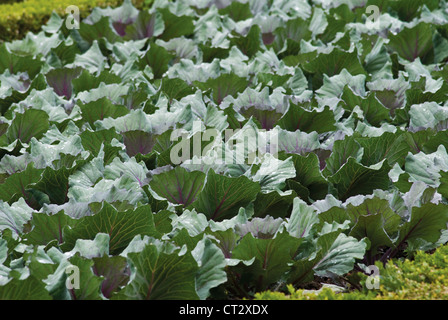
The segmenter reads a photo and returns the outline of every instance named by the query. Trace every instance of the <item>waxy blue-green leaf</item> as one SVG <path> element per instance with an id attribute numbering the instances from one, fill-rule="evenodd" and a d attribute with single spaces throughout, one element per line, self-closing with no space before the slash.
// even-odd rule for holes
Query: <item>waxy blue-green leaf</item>
<path id="1" fill-rule="evenodd" d="M 241 92 L 246 88 L 248 84 L 248 80 L 237 75 L 233 73 L 228 74 L 224 73 L 217 78 L 209 79 L 204 82 L 195 81 L 194 85 L 200 89 L 205 91 L 209 90 L 212 92 L 212 96 L 215 103 L 220 104 L 226 96 L 231 96 L 236 97 L 237 93 Z"/>
<path id="2" fill-rule="evenodd" d="M 62 210 L 55 214 L 51 215 L 46 213 L 34 212 L 32 216 L 31 223 L 31 231 L 27 233 L 24 237 L 29 243 L 37 245 L 47 245 L 50 241 L 57 240 L 58 244 L 63 244 L 63 233 L 62 231 L 64 227 L 74 225 L 74 220 Z"/>
<path id="3" fill-rule="evenodd" d="M 32 109 L 28 109 L 23 113 L 16 113 L 16 115 L 9 127 L 6 133 L 6 135 L 9 141 L 12 142 L 17 139 L 25 143 L 29 143 L 32 138 L 40 139 L 43 135 L 49 128 L 49 124 L 48 120 L 49 118 L 47 113 L 41 110 Z"/>
<path id="4" fill-rule="evenodd" d="M 103 144 L 111 143 L 112 139 L 120 139 L 120 134 L 116 133 L 115 128 L 111 128 L 107 130 L 98 130 L 94 131 L 86 130 L 80 134 L 82 146 L 83 146 L 84 150 L 91 152 L 93 156 L 97 157 L 100 151 Z"/>
<path id="5" fill-rule="evenodd" d="M 72 80 L 73 91 L 77 93 L 84 91 L 88 91 L 95 88 L 99 87 L 101 83 L 108 84 L 121 83 L 121 78 L 107 70 L 102 71 L 99 75 L 93 74 L 88 71 L 84 69 L 80 74 L 80 75 Z"/>
<path id="6" fill-rule="evenodd" d="M 38 279 L 30 275 L 27 279 L 17 279 L 15 278 L 11 280 L 5 285 L 0 286 L 0 300 L 53 300 L 49 293 L 45 288 L 44 283 Z"/>
<path id="7" fill-rule="evenodd" d="M 290 218 L 288 220 L 286 227 L 287 230 L 291 235 L 300 239 L 301 238 L 309 236 L 314 225 L 319 222 L 318 214 L 313 208 L 307 205 L 304 201 L 299 198 L 295 198 Z"/>
<path id="8" fill-rule="evenodd" d="M 406 27 L 398 33 L 389 35 L 390 42 L 388 46 L 399 54 L 403 58 L 411 62 L 418 58 L 419 58 L 426 63 L 432 63 L 434 58 L 433 44 L 432 41 L 433 29 L 432 25 L 422 22 L 411 28 Z"/>
<path id="9" fill-rule="evenodd" d="M 360 145 L 353 136 L 346 136 L 343 140 L 339 140 L 335 141 L 332 148 L 332 152 L 329 158 L 326 159 L 326 166 L 322 173 L 327 176 L 334 174 L 351 158 L 355 159 L 355 160 L 360 162 L 363 154 L 363 150 Z"/>
<path id="10" fill-rule="evenodd" d="M 17 172 L 8 177 L 0 186 L 0 200 L 5 201 L 11 201 L 19 196 L 26 199 L 27 195 L 26 189 L 30 185 L 37 182 L 41 179 L 41 175 L 45 169 L 38 169 L 34 168 L 34 163 L 27 164 L 25 171 Z"/>
<path id="11" fill-rule="evenodd" d="M 392 166 L 396 163 L 403 165 L 406 157 L 410 149 L 405 136 L 401 134 L 385 132 L 380 137 L 363 137 L 355 138 L 356 142 L 363 148 L 363 153 L 361 162 L 366 165 L 373 165 L 385 159 L 387 159 L 388 164 Z"/>
<path id="12" fill-rule="evenodd" d="M 337 195 L 343 201 L 352 196 L 360 194 L 362 195 L 369 194 L 376 189 L 380 189 L 385 190 L 389 188 L 390 180 L 388 174 L 390 167 L 385 160 L 372 166 L 365 166 L 359 163 L 351 156 L 346 163 L 333 175 L 328 177 L 328 181 L 332 183 L 336 189 Z"/>
<path id="13" fill-rule="evenodd" d="M 289 215 L 290 211 L 290 207 L 292 206 L 294 198 L 298 197 L 297 196 L 296 191 L 290 190 L 283 192 L 280 190 L 273 190 L 271 191 L 258 193 L 257 197 L 254 202 L 254 216 L 263 218 L 268 215 L 274 217 L 285 217 Z"/>
<path id="14" fill-rule="evenodd" d="M 124 39 L 127 40 L 136 40 L 155 37 L 161 35 L 164 29 L 164 23 L 163 18 L 161 13 L 157 12 L 150 14 L 148 10 L 143 10 L 138 13 L 137 17 L 133 23 L 126 26 L 124 32 L 125 32 Z"/>
<path id="15" fill-rule="evenodd" d="M 199 196 L 192 205 L 197 211 L 206 215 L 210 219 L 217 221 L 227 218 L 231 218 L 237 214 L 240 208 L 245 206 L 252 202 L 260 191 L 260 185 L 243 176 L 232 178 L 220 175 L 215 173 L 210 169 L 207 175 L 205 184 L 203 189 Z"/>
<path id="16" fill-rule="evenodd" d="M 253 173 L 252 180 L 260 183 L 261 190 L 265 192 L 271 190 L 280 189 L 284 185 L 286 180 L 295 177 L 296 173 L 293 161 L 291 157 L 285 160 L 278 159 L 270 154 L 266 154 L 262 163 L 260 167 L 254 175 Z"/>
<path id="17" fill-rule="evenodd" d="M 200 193 L 204 185 L 205 178 L 205 174 L 199 171 L 193 171 L 189 172 L 185 169 L 181 167 L 176 167 L 175 169 L 159 174 L 153 176 L 150 182 L 151 189 L 155 191 L 160 196 L 166 199 L 171 203 L 183 205 L 185 207 L 189 206 L 190 204 L 194 202 Z"/>
<path id="18" fill-rule="evenodd" d="M 295 284 L 306 283 L 313 280 L 314 275 L 324 276 L 328 276 L 332 274 L 343 275 L 349 272 L 353 267 L 357 259 L 362 259 L 366 249 L 367 243 L 363 241 L 359 241 L 352 237 L 347 236 L 339 230 L 324 234 L 317 239 L 314 257 L 310 259 L 301 259 L 293 262 L 291 270 L 288 274 L 288 281 Z"/>
<path id="19" fill-rule="evenodd" d="M 122 41 L 122 39 L 116 31 L 113 26 L 113 25 L 108 17 L 102 17 L 101 19 L 93 24 L 89 24 L 82 22 L 80 23 L 80 27 L 78 31 L 82 38 L 90 43 L 92 43 L 97 40 L 105 38 L 108 42 L 113 43 L 118 41 Z"/>
<path id="20" fill-rule="evenodd" d="M 279 218 L 274 219 L 272 216 L 267 216 L 263 218 L 254 217 L 249 221 L 243 224 L 235 224 L 235 231 L 240 237 L 244 237 L 246 234 L 251 233 L 255 238 L 262 239 L 269 239 L 275 237 L 275 236 L 281 227 L 283 219 Z"/>
<path id="21" fill-rule="evenodd" d="M 108 299 L 122 287 L 128 283 L 129 279 L 129 273 L 127 269 L 127 263 L 125 258 L 121 256 L 109 256 L 105 255 L 102 257 L 96 257 L 92 259 L 94 263 L 93 268 L 93 272 L 98 276 L 103 277 L 101 284 L 101 292 L 104 297 Z"/>
<path id="22" fill-rule="evenodd" d="M 204 237 L 192 251 L 192 255 L 198 263 L 199 269 L 196 274 L 195 280 L 196 286 L 196 291 L 200 299 L 203 300 L 207 299 L 210 295 L 210 290 L 226 282 L 227 280 L 227 275 L 224 268 L 227 266 L 223 252 L 208 238 Z"/>
<path id="23" fill-rule="evenodd" d="M 151 208 L 147 206 L 141 206 L 133 210 L 128 210 L 124 212 L 119 212 L 111 205 L 105 201 L 101 210 L 92 216 L 84 217 L 78 220 L 76 224 L 71 227 L 66 226 L 63 232 L 64 246 L 68 249 L 73 248 L 77 239 L 93 239 L 99 232 L 109 234 L 110 240 L 110 254 L 120 253 L 137 234 L 156 236 L 158 233 L 155 228 L 152 216 Z"/>
<path id="24" fill-rule="evenodd" d="M 167 41 L 174 38 L 178 38 L 182 36 L 186 36 L 187 37 L 194 33 L 194 17 L 190 15 L 180 15 L 174 14 L 167 8 L 158 8 L 157 12 L 161 13 L 164 25 L 164 28 L 162 33 L 159 37 L 164 40 Z"/>
<path id="25" fill-rule="evenodd" d="M 31 55 L 19 55 L 11 53 L 6 44 L 2 44 L 0 47 L 0 73 L 2 73 L 6 70 L 9 70 L 10 73 L 13 74 L 20 72 L 27 72 L 32 80 L 40 71 L 43 65 L 43 62 L 38 55 L 36 58 Z"/>
<path id="26" fill-rule="evenodd" d="M 178 300 L 182 299 L 197 300 L 199 297 L 196 291 L 196 275 L 199 270 L 198 264 L 190 252 L 181 254 L 178 249 L 170 250 L 165 250 L 159 245 L 151 243 L 144 246 L 142 250 L 138 252 L 131 252 L 127 254 L 128 260 L 131 267 L 131 280 L 126 287 L 121 290 L 119 299 L 142 300 Z"/>
<path id="27" fill-rule="evenodd" d="M 0 230 L 10 229 L 17 235 L 21 235 L 24 229 L 24 225 L 32 218 L 33 209 L 29 207 L 22 197 L 18 201 L 10 205 L 6 202 L 0 201 Z"/>
<path id="28" fill-rule="evenodd" d="M 54 169 L 50 167 L 48 167 L 42 172 L 41 179 L 36 183 L 31 186 L 33 189 L 38 190 L 48 195 L 50 201 L 54 204 L 63 204 L 68 201 L 69 176 L 77 170 L 81 166 L 87 163 L 88 161 L 84 159 L 78 159 L 77 161 L 73 161 L 74 163 L 65 166 L 64 164 L 59 168 Z"/>
<path id="29" fill-rule="evenodd" d="M 70 258 L 70 262 L 73 266 L 77 267 L 76 272 L 79 272 L 79 281 L 79 288 L 74 287 L 70 292 L 72 300 L 102 300 L 101 291 L 101 285 L 103 281 L 102 277 L 97 275 L 93 272 L 94 262 L 90 259 L 76 255 Z M 69 281 L 71 280 L 67 279 Z"/>
<path id="30" fill-rule="evenodd" d="M 77 54 L 72 64 L 71 65 L 84 68 L 85 69 L 92 73 L 101 72 L 109 64 L 101 51 L 97 40 L 95 40 L 91 46 L 87 51 L 82 54 Z"/>
<path id="31" fill-rule="evenodd" d="M 61 69 L 53 69 L 49 71 L 46 75 L 46 79 L 48 84 L 52 87 L 58 95 L 65 97 L 68 101 L 72 96 L 73 90 L 72 85 L 72 81 L 78 77 L 81 72 L 81 68 L 77 68 L 71 69 L 63 68 Z"/>
<path id="32" fill-rule="evenodd" d="M 339 74 L 344 68 L 352 75 L 366 75 L 366 72 L 361 63 L 356 49 L 350 52 L 346 52 L 335 47 L 330 53 L 319 53 L 316 58 L 303 64 L 303 69 L 308 72 L 316 75 L 313 81 L 313 85 L 315 88 L 323 83 L 324 74 L 329 77 Z"/>
<path id="33" fill-rule="evenodd" d="M 292 160 L 294 164 L 296 175 L 287 182 L 290 188 L 296 192 L 302 199 L 308 202 L 310 198 L 316 200 L 322 199 L 328 194 L 328 182 L 321 172 L 319 159 L 316 153 L 310 152 L 307 156 L 292 154 Z M 282 159 L 285 156 L 281 156 Z"/>
<path id="34" fill-rule="evenodd" d="M 170 53 L 164 48 L 160 46 L 155 43 L 151 43 L 149 49 L 145 54 L 139 61 L 140 69 L 144 69 L 144 66 L 149 65 L 154 73 L 154 78 L 158 79 L 161 78 L 168 69 L 169 63 L 175 56 Z"/>
<path id="35" fill-rule="evenodd" d="M 405 170 L 410 176 L 412 180 L 410 181 L 421 181 L 426 183 L 427 185 L 437 187 L 440 183 L 440 171 L 447 171 L 448 169 L 447 151 L 443 145 L 440 145 L 436 152 L 430 154 L 426 154 L 422 152 L 415 154 L 409 153 L 407 157 L 406 156 Z"/>
<path id="36" fill-rule="evenodd" d="M 397 245 L 410 241 L 414 241 L 417 239 L 423 239 L 433 243 L 439 240 L 441 233 L 441 231 L 446 229 L 446 225 L 448 221 L 448 207 L 444 204 L 438 204 L 428 203 L 418 207 L 412 208 L 410 219 L 404 223 L 399 232 L 399 236 L 397 240 Z"/>
<path id="37" fill-rule="evenodd" d="M 289 264 L 293 262 L 293 258 L 299 244 L 300 240 L 290 235 L 286 232 L 278 233 L 275 237 L 270 239 L 256 238 L 250 233 L 243 237 L 236 247 L 233 249 L 232 256 L 233 259 L 248 260 L 255 258 L 254 263 L 249 267 L 245 268 L 246 273 L 243 278 L 245 282 L 249 280 L 255 285 L 256 290 L 265 290 L 267 286 L 275 282 L 285 273 L 290 269 Z"/>
<path id="38" fill-rule="evenodd" d="M 282 128 L 289 131 L 294 132 L 298 130 L 309 133 L 315 131 L 318 133 L 323 133 L 332 131 L 336 129 L 334 113 L 327 107 L 320 109 L 307 109 L 299 104 L 298 105 L 290 104 L 289 109 L 278 122 L 278 125 Z"/>
<path id="39" fill-rule="evenodd" d="M 129 113 L 129 110 L 125 106 L 113 104 L 110 100 L 104 97 L 97 100 L 89 102 L 84 104 L 80 102 L 80 107 L 83 120 L 88 123 L 89 123 L 92 128 L 95 127 L 95 121 L 100 120 L 107 118 L 117 118 L 122 117 Z"/>

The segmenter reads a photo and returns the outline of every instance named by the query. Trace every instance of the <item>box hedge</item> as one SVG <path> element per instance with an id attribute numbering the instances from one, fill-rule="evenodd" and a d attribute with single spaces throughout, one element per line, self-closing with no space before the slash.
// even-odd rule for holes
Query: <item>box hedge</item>
<path id="1" fill-rule="evenodd" d="M 20 2 L 22 2 L 25 0 L 0 0 L 0 5 L 4 4 L 8 4 Z"/>
<path id="2" fill-rule="evenodd" d="M 377 262 L 380 274 L 380 285 L 378 290 L 368 290 L 364 284 L 368 276 L 362 275 L 361 283 L 364 289 L 346 292 L 337 290 L 332 286 L 324 286 L 318 290 L 312 290 L 296 289 L 291 286 L 287 286 L 288 293 L 268 291 L 257 293 L 254 299 L 261 300 L 444 300 L 448 299 L 448 246 L 446 245 L 439 248 L 433 253 L 418 252 L 413 260 L 391 260 L 384 266 Z"/>
<path id="3" fill-rule="evenodd" d="M 29 31 L 34 32 L 38 32 L 41 28 L 49 19 L 53 11 L 62 16 L 66 15 L 66 8 L 71 5 L 76 5 L 80 10 L 81 19 L 87 17 L 94 7 L 105 7 L 109 6 L 114 7 L 121 5 L 124 0 L 79 0 L 75 1 L 71 0 L 26 0 L 22 2 L 7 0 L 0 0 L 0 42 L 23 38 Z M 131 0 L 136 8 L 143 8 L 148 5 L 153 1 L 149 0 Z"/>

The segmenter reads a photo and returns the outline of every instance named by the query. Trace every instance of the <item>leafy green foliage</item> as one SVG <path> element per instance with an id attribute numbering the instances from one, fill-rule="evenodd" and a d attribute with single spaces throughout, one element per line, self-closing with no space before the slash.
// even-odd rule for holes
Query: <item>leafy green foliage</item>
<path id="1" fill-rule="evenodd" d="M 400 260 L 391 260 L 384 266 L 381 264 L 377 264 L 380 277 L 380 285 L 378 290 L 366 290 L 345 291 L 342 287 L 324 284 L 320 289 L 316 290 L 295 289 L 293 286 L 289 285 L 286 292 L 263 291 L 255 294 L 255 300 L 446 300 L 447 294 L 444 289 L 446 286 L 446 263 L 447 245 L 439 248 L 433 253 L 426 253 L 420 250 L 412 259 Z M 362 283 L 367 282 L 367 277 L 363 275 Z"/>
<path id="2" fill-rule="evenodd" d="M 271 292 L 257 297 L 285 297 L 306 297 L 301 289 L 325 282 L 346 291 L 363 285 L 369 265 L 384 265 L 384 285 L 396 293 L 401 284 L 393 281 L 392 259 L 416 257 L 447 242 L 448 205 L 447 66 L 448 50 L 447 7 L 444 1 L 368 1 L 381 6 L 378 21 L 373 23 L 359 1 L 296 1 L 292 7 L 281 1 L 192 2 L 156 1 L 150 10 L 139 10 L 128 0 L 115 7 L 97 7 L 82 19 L 78 29 L 68 30 L 57 10 L 43 27 L 17 41 L 0 44 L 0 299 L 238 299 L 254 297 L 254 292 Z M 340 298 L 333 289 L 325 288 L 312 298 Z M 373 291 L 357 298 L 378 298 Z M 80 280 L 66 270 L 80 270 Z M 405 262 L 398 266 L 415 274 Z"/>

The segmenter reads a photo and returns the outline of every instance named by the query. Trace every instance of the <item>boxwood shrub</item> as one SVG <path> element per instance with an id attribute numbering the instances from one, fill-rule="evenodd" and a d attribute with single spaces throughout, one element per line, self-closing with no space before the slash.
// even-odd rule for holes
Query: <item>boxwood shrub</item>
<path id="1" fill-rule="evenodd" d="M 62 16 L 66 15 L 65 9 L 69 6 L 75 4 L 80 10 L 81 19 L 87 17 L 91 12 L 94 7 L 105 7 L 109 6 L 114 7 L 121 5 L 124 0 L 79 0 L 75 3 L 71 0 L 27 0 L 22 2 L 9 0 L 0 0 L 0 42 L 23 38 L 29 31 L 34 32 L 38 32 L 44 24 L 48 21 L 53 11 Z M 153 0 L 132 0 L 135 7 L 142 8 L 150 4 Z"/>
<path id="2" fill-rule="evenodd" d="M 5 4 L 15 3 L 19 2 L 23 2 L 25 0 L 0 0 L 0 5 Z"/>
<path id="3" fill-rule="evenodd" d="M 380 274 L 380 285 L 378 290 L 368 290 L 365 285 L 367 277 L 363 273 L 361 276 L 361 284 L 364 289 L 347 292 L 338 290 L 339 287 L 331 286 L 324 286 L 318 290 L 295 289 L 292 285 L 287 286 L 288 292 L 280 292 L 266 291 L 255 294 L 255 299 L 260 300 L 444 300 L 448 299 L 448 244 L 439 248 L 432 253 L 426 253 L 422 251 L 417 252 L 414 259 L 395 260 L 391 260 L 384 266 L 377 262 Z"/>

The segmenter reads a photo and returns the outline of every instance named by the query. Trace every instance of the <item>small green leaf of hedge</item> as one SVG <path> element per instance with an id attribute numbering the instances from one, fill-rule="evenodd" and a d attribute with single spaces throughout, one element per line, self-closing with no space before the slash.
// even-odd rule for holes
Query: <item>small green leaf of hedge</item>
<path id="1" fill-rule="evenodd" d="M 104 8 L 108 6 L 115 7 L 121 5 L 122 0 L 80 0 L 75 2 L 68 0 L 28 0 L 23 2 L 6 0 L 0 0 L 0 42 L 23 38 L 29 31 L 33 32 L 37 32 L 41 30 L 43 25 L 49 20 L 54 11 L 59 15 L 66 15 L 65 11 L 67 7 L 74 4 L 80 9 L 81 18 L 86 18 L 94 7 L 100 7 Z M 139 9 L 147 7 L 153 1 L 137 0 L 132 0 L 133 5 Z"/>

